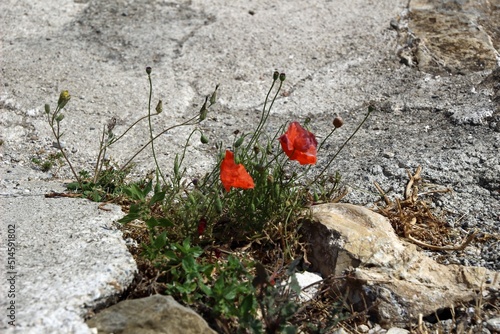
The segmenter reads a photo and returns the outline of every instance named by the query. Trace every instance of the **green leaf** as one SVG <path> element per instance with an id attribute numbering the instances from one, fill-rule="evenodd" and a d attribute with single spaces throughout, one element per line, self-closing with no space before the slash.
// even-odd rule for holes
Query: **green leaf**
<path id="1" fill-rule="evenodd" d="M 125 224 L 137 219 L 141 218 L 141 208 L 140 206 L 136 204 L 132 204 L 127 215 L 117 221 L 120 223 Z"/>
<path id="2" fill-rule="evenodd" d="M 200 289 L 203 293 L 209 297 L 212 297 L 213 295 L 212 290 L 206 285 L 199 280 L 198 283 L 198 285 Z"/>
<path id="3" fill-rule="evenodd" d="M 248 295 L 244 297 L 241 303 L 240 308 L 240 314 L 244 315 L 245 314 L 249 314 L 254 312 L 254 297 L 252 294 L 248 294 Z"/>
<path id="4" fill-rule="evenodd" d="M 170 260 L 178 260 L 177 254 L 172 250 L 168 250 L 164 252 L 164 255 Z"/>
<path id="5" fill-rule="evenodd" d="M 170 227 L 174 226 L 173 222 L 170 219 L 163 217 L 159 218 L 157 218 L 158 225 L 164 227 Z"/>
<path id="6" fill-rule="evenodd" d="M 152 206 L 158 202 L 162 202 L 165 197 L 166 192 L 156 192 L 152 197 L 150 200 L 149 205 L 150 206 Z"/>
<path id="7" fill-rule="evenodd" d="M 154 248 L 155 246 L 158 250 L 159 249 L 163 248 L 166 244 L 167 239 L 166 236 L 166 231 L 156 237 L 153 242 Z"/>
<path id="8" fill-rule="evenodd" d="M 295 326 L 289 326 L 285 327 L 282 331 L 282 333 L 287 334 L 296 334 L 297 332 L 297 330 Z"/>
<path id="9" fill-rule="evenodd" d="M 137 184 L 131 184 L 130 186 L 124 189 L 124 192 L 130 197 L 135 200 L 142 200 L 146 197 L 143 194 L 142 190 L 140 188 Z"/>
<path id="10" fill-rule="evenodd" d="M 161 186 L 160 182 L 157 182 L 155 185 L 154 193 L 156 194 L 160 192 L 161 192 Z"/>
<path id="11" fill-rule="evenodd" d="M 196 262 L 195 261 L 193 257 L 189 256 L 182 259 L 182 265 L 183 269 L 187 272 L 195 272 L 197 268 Z"/>
<path id="12" fill-rule="evenodd" d="M 292 290 L 293 291 L 298 295 L 300 295 L 301 291 L 301 288 L 299 284 L 294 273 L 290 278 L 290 282 L 289 285 Z"/>
<path id="13" fill-rule="evenodd" d="M 224 295 L 224 299 L 231 301 L 235 299 L 236 295 L 236 291 L 235 287 L 231 286 L 229 286 L 226 290 Z"/>
<path id="14" fill-rule="evenodd" d="M 146 198 L 146 197 L 153 189 L 152 180 L 150 180 L 142 191 L 142 197 L 143 195 L 142 199 Z"/>
<path id="15" fill-rule="evenodd" d="M 152 217 L 148 219 L 145 222 L 148 227 L 152 229 L 153 228 L 159 225 L 158 220 L 156 218 Z"/>

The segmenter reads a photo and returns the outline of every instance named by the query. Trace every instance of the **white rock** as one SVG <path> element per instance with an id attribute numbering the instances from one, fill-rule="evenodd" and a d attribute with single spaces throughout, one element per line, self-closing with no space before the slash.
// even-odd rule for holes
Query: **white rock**
<path id="1" fill-rule="evenodd" d="M 367 333 L 369 331 L 369 327 L 366 325 L 364 324 L 360 324 L 362 325 L 359 325 L 357 329 L 358 329 L 359 332 L 363 333 Z"/>
<path id="2" fill-rule="evenodd" d="M 318 292 L 318 288 L 319 284 L 313 284 L 322 281 L 322 277 L 318 274 L 310 272 L 304 272 L 302 273 L 296 273 L 295 275 L 298 283 L 301 288 L 301 291 L 299 299 L 302 302 L 306 302 L 312 299 Z"/>
<path id="3" fill-rule="evenodd" d="M 396 327 L 392 327 L 385 333 L 388 334 L 409 334 L 410 332 L 408 330 Z"/>

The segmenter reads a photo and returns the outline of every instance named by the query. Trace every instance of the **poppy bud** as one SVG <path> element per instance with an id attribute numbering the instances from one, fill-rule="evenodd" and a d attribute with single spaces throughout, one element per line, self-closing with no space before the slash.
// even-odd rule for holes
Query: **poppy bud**
<path id="1" fill-rule="evenodd" d="M 279 78 L 279 74 L 280 75 L 278 71 L 275 71 L 273 74 L 273 80 L 275 81 Z"/>
<path id="2" fill-rule="evenodd" d="M 255 166 L 255 169 L 259 172 L 263 172 L 265 169 L 263 165 L 259 164 Z"/>
<path id="3" fill-rule="evenodd" d="M 275 195 L 279 196 L 278 195 L 280 194 L 280 189 L 281 191 L 279 183 L 274 183 L 274 191 Z"/>
<path id="4" fill-rule="evenodd" d="M 222 205 L 222 203 L 219 197 L 220 196 L 216 196 L 215 201 L 215 208 L 217 213 L 220 214 L 223 212 Z"/>
<path id="5" fill-rule="evenodd" d="M 151 74 L 152 68 L 148 66 L 147 68 L 146 66 L 146 72 L 149 76 Z"/>
<path id="6" fill-rule="evenodd" d="M 174 160 L 174 173 L 175 177 L 178 177 L 179 173 L 179 168 L 180 168 L 178 160 L 178 156 L 177 154 Z"/>
<path id="7" fill-rule="evenodd" d="M 284 73 L 280 73 L 279 78 L 281 82 L 285 81 L 286 77 L 286 74 Z"/>
<path id="8" fill-rule="evenodd" d="M 46 114 L 49 114 L 50 112 L 50 105 L 49 104 L 45 104 L 45 110 Z"/>
<path id="9" fill-rule="evenodd" d="M 59 109 L 63 109 L 64 107 L 70 99 L 71 97 L 68 91 L 66 90 L 65 90 L 60 93 L 60 94 L 58 102 L 58 107 Z"/>
<path id="10" fill-rule="evenodd" d="M 188 195 L 188 199 L 192 205 L 195 205 L 197 203 L 195 198 L 192 193 L 189 193 Z"/>
<path id="11" fill-rule="evenodd" d="M 207 138 L 202 134 L 200 138 L 201 143 L 203 144 L 207 144 L 209 142 L 208 138 Z"/>
<path id="12" fill-rule="evenodd" d="M 344 123 L 342 118 L 338 116 L 334 118 L 333 123 L 334 127 L 337 128 L 341 127 Z"/>
<path id="13" fill-rule="evenodd" d="M 157 105 L 155 109 L 157 113 L 158 114 L 159 114 L 163 111 L 162 104 L 162 100 L 159 100 Z"/>
<path id="14" fill-rule="evenodd" d="M 242 144 L 244 140 L 244 136 L 241 137 L 235 142 L 234 147 L 236 148 L 242 145 Z"/>
<path id="15" fill-rule="evenodd" d="M 200 111 L 200 121 L 204 121 L 202 120 L 206 119 L 208 111 L 206 107 L 208 99 L 208 96 L 207 96 L 204 103 L 201 108 Z"/>
<path id="16" fill-rule="evenodd" d="M 210 98 L 210 105 L 212 105 L 216 103 L 217 93 L 217 92 L 219 85 L 216 85 L 216 87 Z"/>
<path id="17" fill-rule="evenodd" d="M 57 123 L 61 122 L 64 118 L 64 115 L 63 114 L 59 114 L 56 118 L 57 119 L 55 119 Z"/>

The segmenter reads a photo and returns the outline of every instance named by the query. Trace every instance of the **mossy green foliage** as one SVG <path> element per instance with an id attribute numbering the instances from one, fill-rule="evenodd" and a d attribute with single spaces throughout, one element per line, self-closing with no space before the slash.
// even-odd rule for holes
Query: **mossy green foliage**
<path id="1" fill-rule="evenodd" d="M 230 150 L 226 151 L 226 144 L 219 142 L 214 145 L 218 148 L 217 162 L 211 171 L 199 178 L 191 178 L 183 165 L 187 147 L 193 138 L 199 138 L 204 145 L 210 142 L 199 126 L 207 117 L 211 108 L 216 102 L 218 86 L 205 99 L 198 113 L 184 122 L 155 133 L 152 120 L 163 112 L 162 101 L 158 102 L 152 113 L 152 92 L 151 67 L 147 71 L 150 88 L 148 114 L 138 119 L 119 136 L 114 133 L 116 121 L 111 120 L 103 129 L 94 173 L 86 171 L 76 173 L 63 148 L 59 145 L 62 158 L 67 161 L 75 177 L 75 182 L 68 185 L 69 190 L 77 191 L 95 201 L 114 200 L 128 206 L 128 214 L 120 220 L 123 225 L 142 221 L 149 234 L 149 242 L 143 244 L 143 256 L 162 272 L 167 293 L 202 311 L 234 331 L 261 333 L 296 333 L 297 327 L 292 324 L 292 319 L 299 308 L 295 297 L 301 292 L 293 274 L 305 248 L 300 242 L 299 221 L 307 212 L 304 208 L 316 202 L 331 200 L 339 189 L 340 176 L 325 173 L 338 153 L 311 174 L 312 167 L 320 156 L 323 145 L 344 122 L 336 117 L 331 131 L 319 145 L 310 129 L 310 119 L 302 125 L 296 122 L 281 126 L 277 133 L 269 134 L 264 131 L 272 108 L 286 78 L 283 73 L 274 72 L 272 84 L 265 99 L 259 123 L 251 133 L 236 134 Z M 149 141 L 120 166 L 113 164 L 105 158 L 107 151 L 133 127 L 144 119 L 148 121 Z M 192 128 L 182 151 L 176 155 L 170 172 L 163 170 L 157 162 L 155 143 L 159 136 L 179 126 L 188 126 Z M 126 183 L 126 178 L 135 157 L 149 146 L 152 151 L 157 170 L 139 182 Z M 47 104 L 46 111 L 49 123 L 58 143 L 62 137 L 61 124 L 64 118 L 62 111 L 70 99 L 69 92 L 63 91 L 53 113 Z M 281 261 L 281 269 L 269 276 L 267 271 Z"/>

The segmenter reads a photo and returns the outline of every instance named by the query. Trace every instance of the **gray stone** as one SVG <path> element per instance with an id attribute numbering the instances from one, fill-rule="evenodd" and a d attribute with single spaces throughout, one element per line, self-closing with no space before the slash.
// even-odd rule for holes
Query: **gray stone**
<path id="1" fill-rule="evenodd" d="M 491 331 L 495 333 L 500 333 L 500 318 L 496 317 L 498 318 L 493 318 L 486 321 L 486 327 Z"/>
<path id="2" fill-rule="evenodd" d="M 125 300 L 104 310 L 91 319 L 87 321 L 88 327 L 97 329 L 99 334 L 110 334 L 114 333 L 133 334 L 216 334 L 201 317 L 192 310 L 181 305 L 170 296 L 154 295 L 146 298 L 131 300 Z"/>
<path id="3" fill-rule="evenodd" d="M 472 300 L 477 297 L 477 290 L 500 289 L 500 274 L 480 267 L 468 267 L 457 265 L 441 265 L 419 251 L 415 245 L 399 239 L 395 234 L 388 220 L 384 217 L 366 208 L 349 204 L 325 204 L 311 207 L 312 221 L 303 223 L 303 231 L 310 248 L 308 259 L 324 278 L 333 275 L 338 276 L 348 271 L 350 279 L 349 288 L 350 301 L 353 305 L 369 303 L 379 322 L 383 327 L 403 326 L 418 319 L 419 314 L 430 315 L 438 310 Z"/>

